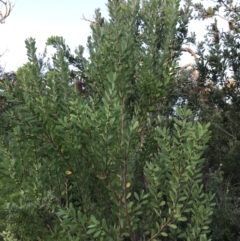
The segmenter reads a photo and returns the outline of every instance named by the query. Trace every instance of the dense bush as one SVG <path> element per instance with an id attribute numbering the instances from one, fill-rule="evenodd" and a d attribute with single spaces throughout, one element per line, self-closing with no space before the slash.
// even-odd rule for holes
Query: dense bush
<path id="1" fill-rule="evenodd" d="M 50 63 L 36 56 L 35 40 L 31 38 L 26 41 L 29 62 L 17 70 L 15 82 L 1 81 L 2 96 L 8 108 L 1 111 L 0 128 L 0 173 L 1 197 L 0 218 L 3 220 L 0 225 L 2 240 L 121 240 L 125 241 L 154 240 L 209 240 L 214 193 L 204 191 L 202 179 L 204 163 L 203 155 L 210 137 L 209 124 L 202 124 L 196 120 L 196 115 L 185 106 L 179 106 L 178 98 L 181 92 L 176 83 L 178 69 L 177 62 L 181 52 L 181 46 L 187 38 L 188 14 L 191 12 L 187 1 L 184 15 L 179 9 L 179 2 L 175 0 L 168 0 L 166 5 L 163 1 L 154 0 L 146 1 L 109 1 L 108 5 L 110 20 L 103 19 L 97 9 L 95 20 L 91 22 L 92 35 L 88 40 L 89 59 L 83 58 L 83 47 L 77 48 L 73 56 L 63 38 L 54 36 L 46 41 L 57 50 Z"/>

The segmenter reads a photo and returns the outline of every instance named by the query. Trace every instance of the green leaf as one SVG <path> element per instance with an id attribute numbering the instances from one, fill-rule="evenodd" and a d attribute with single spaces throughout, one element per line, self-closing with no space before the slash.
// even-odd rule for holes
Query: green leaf
<path id="1" fill-rule="evenodd" d="M 165 201 L 161 201 L 161 203 L 159 205 L 160 207 L 165 205 L 167 203 Z"/>
<path id="2" fill-rule="evenodd" d="M 179 221 L 187 221 L 187 218 L 185 217 L 180 217 L 176 219 Z"/>
<path id="3" fill-rule="evenodd" d="M 139 202 L 139 197 L 137 193 L 135 192 L 134 191 L 134 196 Z"/>
<path id="4" fill-rule="evenodd" d="M 169 224 L 168 226 L 173 229 L 177 229 L 177 226 L 174 224 Z"/>
<path id="5" fill-rule="evenodd" d="M 127 195 L 126 199 L 130 198 L 131 197 L 131 193 L 129 192 Z"/>
<path id="6" fill-rule="evenodd" d="M 95 232 L 96 232 L 97 229 L 93 228 L 89 229 L 87 232 L 87 234 L 91 234 Z"/>
<path id="7" fill-rule="evenodd" d="M 165 232 L 161 232 L 160 235 L 164 236 L 162 237 L 167 237 L 169 235 Z"/>
<path id="8" fill-rule="evenodd" d="M 92 215 L 91 214 L 90 219 L 94 224 L 99 224 L 99 221 L 95 218 L 96 217 Z"/>
<path id="9" fill-rule="evenodd" d="M 96 232 L 93 236 L 93 238 L 95 238 L 99 237 L 102 231 L 100 230 Z"/>
<path id="10" fill-rule="evenodd" d="M 139 126 L 139 122 L 137 121 L 136 121 L 133 126 L 132 130 L 134 130 Z"/>

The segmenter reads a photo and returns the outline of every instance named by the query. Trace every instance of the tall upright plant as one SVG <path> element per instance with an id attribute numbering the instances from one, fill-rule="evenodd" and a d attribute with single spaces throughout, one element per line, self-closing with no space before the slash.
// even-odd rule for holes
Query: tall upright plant
<path id="1" fill-rule="evenodd" d="M 36 56 L 35 40 L 29 38 L 26 43 L 29 62 L 18 70 L 16 83 L 4 82 L 0 88 L 4 89 L 3 93 L 9 103 L 13 103 L 10 109 L 1 113 L 0 151 L 1 199 L 0 215 L 8 220 L 0 225 L 3 240 L 120 240 L 124 241 L 155 240 L 209 240 L 207 236 L 212 213 L 212 200 L 214 195 L 203 191 L 202 178 L 203 154 L 209 138 L 208 126 L 197 123 L 188 108 L 174 108 L 177 98 L 174 94 L 177 65 L 176 61 L 180 54 L 180 47 L 185 38 L 187 22 L 178 17 L 179 9 L 179 1 L 174 0 L 162 1 L 115 1 L 108 1 L 109 20 L 103 19 L 98 9 L 95 19 L 91 24 L 92 34 L 88 41 L 89 59 L 83 58 L 83 48 L 79 47 L 73 56 L 62 37 L 52 37 L 47 40 L 47 45 L 55 46 L 56 52 L 52 57 L 52 65 L 43 64 Z"/>

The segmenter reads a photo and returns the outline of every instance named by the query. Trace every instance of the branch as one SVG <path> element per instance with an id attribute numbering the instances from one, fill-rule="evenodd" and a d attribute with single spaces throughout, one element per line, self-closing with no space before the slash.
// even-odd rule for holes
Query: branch
<path id="1" fill-rule="evenodd" d="M 203 19 L 215 17 L 219 17 L 228 22 L 229 24 L 229 30 L 233 30 L 233 25 L 237 22 L 232 21 L 234 20 L 229 20 L 226 18 L 218 14 L 214 14 L 212 15 L 204 16 Z"/>
<path id="2" fill-rule="evenodd" d="M 192 48 L 187 47 L 182 47 L 181 50 L 182 51 L 188 52 L 195 58 L 193 59 L 197 59 L 198 58 L 194 51 L 195 50 L 190 49 Z"/>
<path id="3" fill-rule="evenodd" d="M 85 18 L 85 17 L 82 13 L 82 18 L 81 19 L 85 21 L 87 21 L 93 24 L 96 24 L 96 22 Z"/>
<path id="4" fill-rule="evenodd" d="M 222 131 L 231 137 L 236 141 L 237 141 L 237 138 L 235 136 L 228 132 L 223 128 L 222 128 L 216 124 L 212 122 L 211 124 L 215 125 L 214 126 Z"/>
<path id="5" fill-rule="evenodd" d="M 136 239 L 133 227 L 132 226 L 129 213 L 127 203 L 127 179 L 126 181 L 127 177 L 127 169 L 126 158 L 124 158 L 124 165 L 123 163 L 124 171 L 123 175 L 124 191 L 124 197 L 123 195 L 124 203 L 124 208 L 127 221 L 130 233 L 131 240 L 136 241 Z"/>
<path id="6" fill-rule="evenodd" d="M 68 193 L 69 188 L 68 183 L 68 179 L 66 179 L 65 184 L 65 189 L 66 187 L 65 193 L 66 191 L 65 195 L 66 193 L 66 203 L 65 204 L 66 208 L 69 208 L 69 191 Z"/>
<path id="7" fill-rule="evenodd" d="M 9 16 L 14 6 L 13 4 L 13 7 L 9 0 L 5 1 L 1 0 L 0 1 L 4 6 L 5 4 L 5 13 L 3 14 L 1 10 L 0 13 L 0 23 L 3 24 L 5 19 Z"/>
<path id="8" fill-rule="evenodd" d="M 0 56 L 1 58 L 8 50 L 7 48 Z"/>
<path id="9" fill-rule="evenodd" d="M 189 53 L 193 56 L 195 60 L 199 58 L 197 56 L 194 51 L 195 50 L 190 49 L 192 48 L 186 47 L 182 47 L 181 50 Z M 198 71 L 194 69 L 193 70 L 191 74 L 192 77 L 195 82 L 198 81 L 199 77 L 199 71 Z M 181 67 L 181 70 L 185 70 L 186 68 L 194 66 L 193 65 L 193 63 L 189 63 Z"/>
<path id="10" fill-rule="evenodd" d="M 218 14 L 214 14 L 213 16 L 216 16 L 221 18 L 229 22 L 231 21 L 222 16 Z"/>
<path id="11" fill-rule="evenodd" d="M 184 65 L 181 67 L 182 70 L 188 68 L 188 67 L 192 67 L 193 65 L 193 63 L 189 63 Z"/>

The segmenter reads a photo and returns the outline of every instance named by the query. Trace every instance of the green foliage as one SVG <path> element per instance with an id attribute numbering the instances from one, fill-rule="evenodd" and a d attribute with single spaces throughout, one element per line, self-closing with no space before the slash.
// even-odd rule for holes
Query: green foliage
<path id="1" fill-rule="evenodd" d="M 239 240 L 239 232 L 240 234 L 239 221 L 240 217 L 239 212 L 239 188 L 240 154 L 239 150 L 240 146 L 240 134 L 239 123 L 240 119 L 239 106 L 240 101 L 239 97 L 240 71 L 239 73 L 240 61 L 239 57 L 240 31 L 239 24 L 240 16 L 239 12 L 240 8 L 239 1 L 219 0 L 221 1 L 209 1 L 207 6 L 203 3 L 198 2 L 193 4 L 195 11 L 193 17 L 203 20 L 210 17 L 209 23 L 204 41 L 198 43 L 196 53 L 198 57 L 195 68 L 199 71 L 198 88 L 205 92 L 206 102 L 202 103 L 196 96 L 191 96 L 191 90 L 186 94 L 186 98 L 191 105 L 193 112 L 198 113 L 198 120 L 204 123 L 211 122 L 211 138 L 209 142 L 209 149 L 205 152 L 206 162 L 204 174 L 205 186 L 206 190 L 213 190 L 216 194 L 215 202 L 216 202 L 211 229 L 212 229 L 212 240 Z M 220 25 L 225 21 L 224 26 Z"/>
<path id="2" fill-rule="evenodd" d="M 2 129 L 0 136 L 0 173 L 1 197 L 0 218 L 7 221 L 0 224 L 1 233 L 3 240 L 114 240 L 118 241 L 159 240 L 208 240 L 209 228 L 212 213 L 214 193 L 204 193 L 202 179 L 203 155 L 210 137 L 209 124 L 203 125 L 195 121 L 192 113 L 186 106 L 182 108 L 174 106 L 178 97 L 173 92 L 177 67 L 176 62 L 180 53 L 180 45 L 186 36 L 176 26 L 182 19 L 178 20 L 179 1 L 169 0 L 166 4 L 160 0 L 147 1 L 108 1 L 110 17 L 109 21 L 103 19 L 97 9 L 95 21 L 91 24 L 92 34 L 88 41 L 89 59 L 83 58 L 83 48 L 79 47 L 73 56 L 62 37 L 52 37 L 47 40 L 47 45 L 53 46 L 56 50 L 51 64 L 44 62 L 44 58 L 37 58 L 36 53 L 35 40 L 31 38 L 25 41 L 29 62 L 17 70 L 17 83 L 3 82 L 0 87 L 7 101 L 13 103 L 11 109 L 2 112 L 0 122 Z M 73 87 L 73 78 L 78 78 L 83 86 L 82 93 L 77 93 Z"/>
<path id="3" fill-rule="evenodd" d="M 215 198 L 216 204 L 213 215 L 213 220 L 210 227 L 211 227 L 213 240 L 239 240 L 239 236 L 238 231 L 240 227 L 239 224 L 239 217 L 240 211 L 239 204 L 240 206 L 239 191 L 239 185 L 232 185 L 231 180 L 227 180 L 224 178 L 223 167 L 221 166 L 215 171 L 211 171 L 207 176 L 208 181 L 206 186 L 207 190 L 215 191 L 216 195 Z"/>

